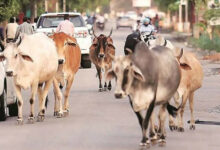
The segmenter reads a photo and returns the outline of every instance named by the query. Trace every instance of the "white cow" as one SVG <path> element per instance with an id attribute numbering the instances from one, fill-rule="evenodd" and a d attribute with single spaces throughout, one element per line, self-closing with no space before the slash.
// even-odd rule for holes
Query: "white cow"
<path id="1" fill-rule="evenodd" d="M 4 52 L 0 53 L 0 61 L 6 60 L 6 76 L 13 76 L 14 80 L 15 89 L 18 100 L 18 124 L 22 124 L 23 122 L 22 112 L 23 100 L 21 93 L 21 88 L 26 89 L 31 88 L 31 93 L 30 102 L 31 108 L 29 120 L 32 124 L 34 120 L 34 108 L 35 96 L 38 91 L 38 96 L 40 103 L 40 111 L 38 115 L 38 119 L 43 122 L 45 111 L 45 100 L 49 89 L 53 80 L 54 75 L 57 71 L 58 65 L 58 56 L 56 50 L 55 44 L 52 40 L 42 33 L 37 33 L 32 35 L 23 35 L 19 38 L 18 42 L 14 43 L 8 44 Z M 42 86 L 44 82 L 45 84 L 44 89 Z"/>

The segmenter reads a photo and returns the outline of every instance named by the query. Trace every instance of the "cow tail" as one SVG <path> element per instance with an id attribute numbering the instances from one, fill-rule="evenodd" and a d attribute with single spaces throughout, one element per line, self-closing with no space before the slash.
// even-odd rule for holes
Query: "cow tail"
<path id="1" fill-rule="evenodd" d="M 169 104 L 169 102 L 167 103 L 167 107 L 168 113 L 174 117 L 175 118 L 176 117 L 179 110 L 182 106 L 183 102 L 183 100 L 178 108 L 177 108 Z"/>

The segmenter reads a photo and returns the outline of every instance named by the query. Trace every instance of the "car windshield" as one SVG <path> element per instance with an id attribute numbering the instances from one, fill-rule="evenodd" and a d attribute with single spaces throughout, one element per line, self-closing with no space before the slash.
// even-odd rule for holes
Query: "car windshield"
<path id="1" fill-rule="evenodd" d="M 41 17 L 38 23 L 37 27 L 40 28 L 38 27 L 47 28 L 53 28 L 58 26 L 60 22 L 64 20 L 63 16 L 45 16 Z M 83 20 L 79 15 L 74 15 L 76 16 L 70 16 L 69 20 L 73 23 L 75 27 L 84 27 L 85 25 L 85 24 Z"/>

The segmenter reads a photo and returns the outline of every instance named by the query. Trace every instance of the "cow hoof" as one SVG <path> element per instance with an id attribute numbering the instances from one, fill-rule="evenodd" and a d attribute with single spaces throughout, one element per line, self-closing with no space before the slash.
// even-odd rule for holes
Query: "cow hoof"
<path id="1" fill-rule="evenodd" d="M 195 130 L 195 125 L 190 125 L 190 130 Z"/>
<path id="2" fill-rule="evenodd" d="M 146 142 L 142 142 L 139 144 L 141 147 L 145 147 L 150 148 L 150 141 L 148 139 Z"/>
<path id="3" fill-rule="evenodd" d="M 184 132 L 184 128 L 182 127 L 178 127 L 178 132 Z"/>
<path id="4" fill-rule="evenodd" d="M 111 91 L 112 87 L 110 86 L 108 86 L 108 90 Z"/>
<path id="5" fill-rule="evenodd" d="M 65 117 L 69 116 L 69 110 L 64 110 L 63 113 L 64 118 Z"/>
<path id="6" fill-rule="evenodd" d="M 34 117 L 29 117 L 28 120 L 29 125 L 30 124 L 34 124 Z"/>
<path id="7" fill-rule="evenodd" d="M 107 91 L 107 87 L 104 87 L 103 91 Z"/>
<path id="8" fill-rule="evenodd" d="M 154 145 L 156 145 L 158 140 L 157 141 L 157 136 L 156 138 L 152 138 L 151 140 L 151 144 Z"/>
<path id="9" fill-rule="evenodd" d="M 164 147 L 166 144 L 166 140 L 164 139 L 159 139 L 158 142 L 160 147 Z"/>
<path id="10" fill-rule="evenodd" d="M 17 119 L 17 125 L 23 125 L 23 119 Z"/>
<path id="11" fill-rule="evenodd" d="M 37 120 L 39 122 L 43 122 L 45 118 L 45 116 L 43 115 L 38 115 Z"/>
<path id="12" fill-rule="evenodd" d="M 54 114 L 54 116 L 57 116 L 58 115 L 58 111 L 55 111 Z"/>
<path id="13" fill-rule="evenodd" d="M 177 130 L 177 126 L 173 125 L 170 125 L 169 127 L 171 131 Z"/>
<path id="14" fill-rule="evenodd" d="M 63 113 L 59 112 L 58 112 L 56 116 L 57 118 L 61 118 L 65 115 Z"/>
<path id="15" fill-rule="evenodd" d="M 98 91 L 101 92 L 104 90 L 101 88 L 100 87 Z"/>

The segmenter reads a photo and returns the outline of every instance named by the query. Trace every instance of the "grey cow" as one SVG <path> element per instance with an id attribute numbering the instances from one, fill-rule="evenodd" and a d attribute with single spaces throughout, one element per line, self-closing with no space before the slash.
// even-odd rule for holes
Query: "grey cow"
<path id="1" fill-rule="evenodd" d="M 177 110 L 168 103 L 171 98 L 174 94 L 179 86 L 181 75 L 178 63 L 176 59 L 172 53 L 168 48 L 160 46 L 156 46 L 150 50 L 144 42 L 140 41 L 135 47 L 134 53 L 126 56 L 120 56 L 114 58 L 114 65 L 112 70 L 107 73 L 107 78 L 110 79 L 115 77 L 116 79 L 115 98 L 123 98 L 129 95 L 130 102 L 133 109 L 137 116 L 142 130 L 143 135 L 140 145 L 149 145 L 150 142 L 146 134 L 148 126 L 149 120 L 152 119 L 151 115 L 153 111 L 155 105 L 161 105 L 159 116 L 159 122 L 160 142 L 165 142 L 165 127 L 164 127 L 166 115 L 166 108 L 170 114 L 174 114 Z M 155 132 L 153 127 L 150 132 L 153 138 L 156 136 Z M 140 113 L 146 109 L 146 115 L 144 119 Z M 150 121 L 152 126 L 154 124 L 152 120 Z"/>

